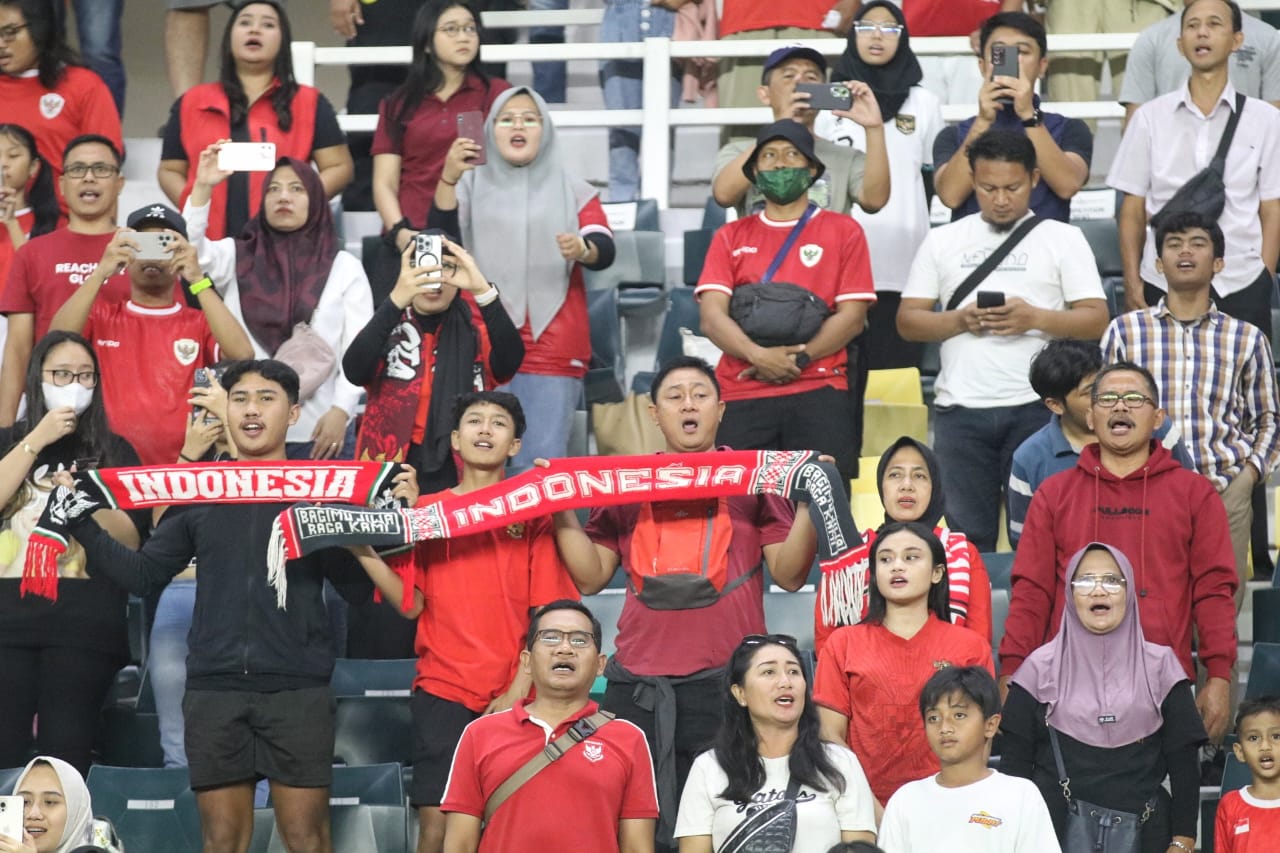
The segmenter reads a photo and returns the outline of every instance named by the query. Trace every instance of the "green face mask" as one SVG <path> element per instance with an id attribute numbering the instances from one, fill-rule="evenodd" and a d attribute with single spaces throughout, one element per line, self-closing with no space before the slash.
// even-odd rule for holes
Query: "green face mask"
<path id="1" fill-rule="evenodd" d="M 785 205 L 795 201 L 805 194 L 813 180 L 808 168 L 795 167 L 756 172 L 755 186 L 768 200 L 778 204 Z"/>

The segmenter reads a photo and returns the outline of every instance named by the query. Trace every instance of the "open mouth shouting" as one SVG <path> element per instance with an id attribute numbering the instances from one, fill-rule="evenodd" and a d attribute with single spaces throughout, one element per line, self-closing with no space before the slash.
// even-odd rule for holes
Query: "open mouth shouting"
<path id="1" fill-rule="evenodd" d="M 1135 424 L 1132 418 L 1127 413 L 1117 411 L 1108 418 L 1107 424 L 1107 428 L 1111 435 L 1119 437 L 1128 435 L 1134 430 Z"/>
<path id="2" fill-rule="evenodd" d="M 265 431 L 265 426 L 261 421 L 254 419 L 246 419 L 241 422 L 239 426 L 239 431 L 250 440 L 254 440 L 260 437 Z"/>

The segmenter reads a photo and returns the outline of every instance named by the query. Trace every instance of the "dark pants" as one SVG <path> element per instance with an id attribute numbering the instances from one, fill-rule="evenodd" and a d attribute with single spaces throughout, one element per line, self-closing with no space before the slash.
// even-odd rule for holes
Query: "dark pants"
<path id="1" fill-rule="evenodd" d="M 950 528 L 962 531 L 981 552 L 995 551 L 998 539 L 1000 510 L 1004 503 L 1003 492 L 1008 483 L 1013 453 L 1023 441 L 1047 422 L 1050 413 L 1042 403 L 1037 401 L 1017 406 L 977 408 L 955 406 L 935 406 L 935 449 L 941 465 L 942 482 L 947 498 L 946 519 Z"/>
<path id="2" fill-rule="evenodd" d="M 717 434 L 717 443 L 741 450 L 815 450 L 833 456 L 845 483 L 856 475 L 860 444 L 860 429 L 856 429 L 854 407 L 849 392 L 832 388 L 824 388 L 813 391 L 777 397 L 765 397 L 727 402 L 725 413 Z"/>
<path id="3" fill-rule="evenodd" d="M 874 370 L 910 367 L 920 367 L 924 344 L 904 340 L 898 333 L 896 326 L 896 317 L 901 300 L 901 293 L 890 291 L 877 293 L 877 301 L 869 308 L 867 329 L 860 337 L 864 342 L 864 350 L 867 355 L 869 369 Z"/>

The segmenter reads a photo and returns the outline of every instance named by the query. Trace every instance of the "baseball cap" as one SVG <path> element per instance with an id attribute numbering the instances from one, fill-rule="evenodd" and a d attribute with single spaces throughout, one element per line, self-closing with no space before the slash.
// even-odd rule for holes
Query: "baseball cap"
<path id="1" fill-rule="evenodd" d="M 825 171 L 825 164 L 816 157 L 812 133 L 801 124 L 791 119 L 784 119 L 765 126 L 757 135 L 755 147 L 742 168 L 745 176 L 754 183 L 755 179 L 755 163 L 758 152 L 767 143 L 776 139 L 785 139 L 791 143 L 806 156 L 812 166 L 817 168 L 815 179 L 821 176 Z"/>
<path id="2" fill-rule="evenodd" d="M 129 214 L 126 221 L 127 227 L 137 229 L 144 225 L 157 224 L 177 232 L 185 238 L 187 237 L 187 230 L 185 221 L 179 213 L 168 206 L 163 204 L 153 204 L 137 209 Z"/>
<path id="3" fill-rule="evenodd" d="M 812 61 L 817 65 L 825 77 L 827 73 L 828 66 L 824 56 L 815 49 L 803 45 L 797 44 L 780 48 L 770 53 L 765 61 L 762 72 L 762 84 L 771 70 L 780 65 L 790 58 L 796 57 Z"/>

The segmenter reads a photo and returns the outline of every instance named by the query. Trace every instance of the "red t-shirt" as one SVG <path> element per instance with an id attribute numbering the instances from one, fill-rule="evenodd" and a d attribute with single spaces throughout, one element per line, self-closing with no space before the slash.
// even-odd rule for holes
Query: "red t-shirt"
<path id="1" fill-rule="evenodd" d="M 719 33 L 723 36 L 745 31 L 790 27 L 795 27 L 821 31 L 823 19 L 828 11 L 835 5 L 833 0 L 788 0 L 788 2 L 772 3 L 761 0 L 725 0 L 720 20 Z"/>
<path id="2" fill-rule="evenodd" d="M 148 308 L 136 305 L 132 301 L 107 303 L 96 301 L 82 333 L 93 345 L 100 365 L 104 404 L 113 431 L 133 444 L 143 465 L 173 464 L 182 448 L 190 412 L 185 401 L 194 382 L 194 369 L 216 363 L 221 355 L 203 312 L 176 303 L 164 308 Z"/>
<path id="3" fill-rule="evenodd" d="M 1280 834 L 1280 800 L 1260 800 L 1254 797 L 1246 789 L 1228 792 L 1222 798 L 1217 808 L 1215 823 L 1214 848 L 1221 853 L 1268 853 L 1275 850 Z"/>
<path id="4" fill-rule="evenodd" d="M 653 766 L 643 731 L 628 721 L 615 718 L 529 780 L 497 810 L 481 836 L 478 853 L 507 853 L 518 850 L 580 850 L 595 853 L 617 853 L 619 820 L 656 819 L 658 812 Z M 529 716 L 527 701 L 505 712 L 479 718 L 467 726 L 457 748 L 440 809 L 482 818 L 488 797 L 518 769 L 579 720 L 599 710 L 595 701 L 548 732 L 549 727 Z"/>
<path id="5" fill-rule="evenodd" d="M 815 702 L 849 718 L 847 742 L 861 762 L 875 797 L 883 804 L 902 785 L 937 772 L 941 766 L 928 744 L 918 704 L 920 689 L 936 671 L 947 666 L 979 665 L 994 673 L 990 644 L 973 631 L 944 623 L 931 615 L 921 630 L 909 640 L 895 635 L 880 624 L 864 623 L 835 630 L 819 657 L 813 693 Z"/>
<path id="6" fill-rule="evenodd" d="M 114 233 L 88 235 L 76 233 L 67 228 L 59 228 L 53 232 L 31 239 L 16 251 L 10 268 L 8 282 L 0 299 L 0 314 L 31 313 L 35 315 L 34 341 L 38 341 L 47 331 L 56 312 L 97 266 Z M 99 293 L 99 301 L 125 301 L 131 292 L 128 275 L 122 273 L 110 277 Z"/>
<path id="7" fill-rule="evenodd" d="M 725 664 L 744 635 L 765 631 L 763 607 L 764 569 L 759 574 L 707 607 L 687 610 L 653 610 L 636 598 L 629 584 L 619 621 L 615 657 L 628 671 L 638 675 L 681 676 Z M 743 496 L 727 498 L 732 530 L 728 558 L 726 584 L 756 568 L 762 561 L 762 547 L 785 541 L 794 519 L 794 506 L 786 500 L 773 496 Z M 585 529 L 592 541 L 619 554 L 623 571 L 630 567 L 632 536 L 641 509 L 639 504 L 593 509 Z"/>
<path id="8" fill-rule="evenodd" d="M 1001 0 L 903 0 L 901 4 L 909 32 L 914 37 L 943 36 L 967 36 L 980 27 L 983 21 L 1000 11 Z"/>
<path id="9" fill-rule="evenodd" d="M 419 618 L 415 643 L 418 660 L 414 687 L 479 712 L 509 687 L 515 675 L 520 650 L 524 647 L 531 609 L 558 599 L 581 597 L 557 554 L 550 516 L 496 530 L 447 540 L 427 540 L 415 547 L 415 585 L 425 598 L 425 606 Z"/>
<path id="10" fill-rule="evenodd" d="M 527 321 L 520 330 L 525 355 L 520 368 L 521 373 L 579 378 L 586 374 L 591 356 L 590 333 L 582 265 L 574 264 L 571 269 L 569 287 L 564 304 L 536 342 L 533 338 L 531 328 Z M 584 236 L 594 232 L 612 236 L 605 213 L 598 196 L 593 196 L 579 212 L 579 234 Z"/>
<path id="11" fill-rule="evenodd" d="M 7 228 L 0 226 L 0 293 L 1 295 L 8 280 L 9 270 L 16 251 Z M 34 226 L 35 216 L 31 209 L 27 208 L 17 213 L 16 218 L 23 234 L 29 237 L 31 230 Z"/>
<path id="12" fill-rule="evenodd" d="M 809 289 L 834 311 L 838 303 L 853 300 L 871 303 L 876 300 L 867 244 L 862 228 L 852 217 L 819 209 L 810 219 L 774 275 L 773 281 L 792 283 Z M 735 287 L 761 281 L 797 221 L 770 221 L 763 212 L 725 225 L 714 236 L 694 295 L 716 290 L 732 297 Z M 847 356 L 843 349 L 811 362 L 794 382 L 783 385 L 736 377 L 751 364 L 725 353 L 715 371 L 725 401 L 794 395 L 829 387 L 847 390 Z"/>
<path id="13" fill-rule="evenodd" d="M 394 110 L 394 95 L 384 98 L 379 108 L 379 117 L 371 150 L 372 155 L 395 154 L 402 158 L 398 198 L 403 215 L 417 228 L 424 228 L 449 147 L 458 136 L 457 116 L 463 112 L 478 111 L 487 114 L 496 96 L 511 86 L 505 79 L 491 78 L 487 83 L 477 76 L 469 74 L 460 89 L 443 102 L 433 94 L 426 95 L 411 117 L 398 144 L 388 131 L 389 113 Z"/>

